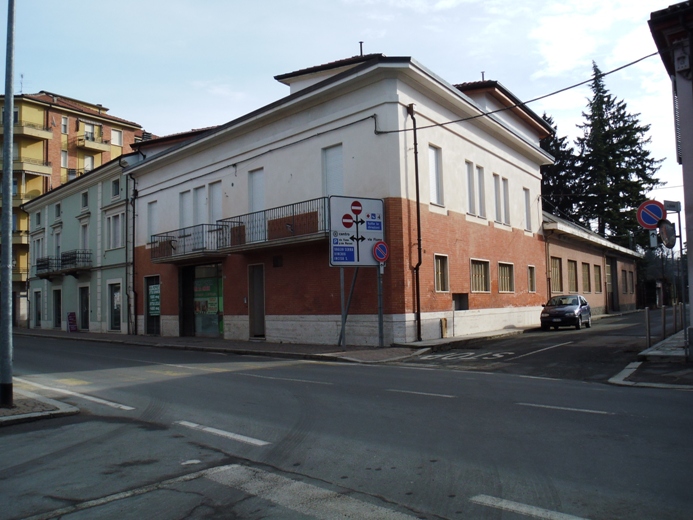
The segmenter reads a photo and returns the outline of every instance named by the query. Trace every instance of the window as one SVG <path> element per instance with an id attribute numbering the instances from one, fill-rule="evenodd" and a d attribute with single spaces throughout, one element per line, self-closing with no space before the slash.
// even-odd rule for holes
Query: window
<path id="1" fill-rule="evenodd" d="M 501 193 L 501 181 L 499 175 L 493 173 L 494 189 L 495 211 L 495 222 L 502 222 L 502 216 Z"/>
<path id="2" fill-rule="evenodd" d="M 88 233 L 89 227 L 88 223 L 82 223 L 80 229 L 80 248 L 84 250 L 89 249 L 89 235 Z"/>
<path id="3" fill-rule="evenodd" d="M 344 195 L 343 164 L 343 159 L 342 144 L 322 149 L 322 158 L 324 194 L 327 196 L 334 195 Z"/>
<path id="4" fill-rule="evenodd" d="M 12 216 L 12 231 L 14 232 L 18 231 L 18 215 L 15 213 L 13 213 Z"/>
<path id="5" fill-rule="evenodd" d="M 531 205 L 530 192 L 528 188 L 523 188 L 524 195 L 525 213 L 525 230 L 532 232 L 532 224 Z"/>
<path id="6" fill-rule="evenodd" d="M 111 196 L 112 198 L 116 198 L 120 196 L 120 178 L 118 178 L 111 181 Z"/>
<path id="7" fill-rule="evenodd" d="M 471 260 L 471 273 L 472 281 L 471 279 L 472 292 L 490 292 L 489 275 L 489 261 Z"/>
<path id="8" fill-rule="evenodd" d="M 56 203 L 55 206 L 55 218 L 58 219 L 61 217 L 61 205 L 60 203 Z"/>
<path id="9" fill-rule="evenodd" d="M 41 291 L 34 291 L 34 327 L 41 328 L 41 322 L 42 318 L 41 314 L 42 304 Z"/>
<path id="10" fill-rule="evenodd" d="M 86 173 L 94 169 L 94 157 L 89 155 L 85 155 L 84 158 L 84 172 Z"/>
<path id="11" fill-rule="evenodd" d="M 196 225 L 207 223 L 208 213 L 208 209 L 206 193 L 206 186 L 202 186 L 193 189 L 193 218 L 194 216 L 193 224 Z"/>
<path id="12" fill-rule="evenodd" d="M 502 178 L 503 198 L 503 223 L 510 226 L 510 213 L 509 190 L 509 183 L 507 178 Z"/>
<path id="13" fill-rule="evenodd" d="M 219 220 L 223 218 L 222 206 L 223 194 L 221 180 L 208 185 L 209 192 L 209 218 L 211 223 L 215 223 Z"/>
<path id="14" fill-rule="evenodd" d="M 442 206 L 444 204 L 443 195 L 442 169 L 441 166 L 441 150 L 433 146 L 429 146 L 429 174 L 430 196 L 430 202 L 434 204 Z"/>
<path id="15" fill-rule="evenodd" d="M 498 288 L 499 292 L 514 292 L 514 266 L 511 264 L 499 263 L 498 268 Z"/>
<path id="16" fill-rule="evenodd" d="M 39 211 L 37 211 L 35 215 L 35 222 L 37 227 L 40 227 L 41 225 L 41 212 Z"/>
<path id="17" fill-rule="evenodd" d="M 448 259 L 446 256 L 438 255 L 434 255 L 435 269 L 435 290 L 438 292 L 445 292 L 449 291 L 448 270 Z"/>
<path id="18" fill-rule="evenodd" d="M 596 293 L 601 293 L 602 291 L 602 287 L 601 266 L 599 265 L 594 265 L 595 294 Z"/>
<path id="19" fill-rule="evenodd" d="M 31 258 L 35 265 L 37 259 L 43 256 L 43 238 L 35 238 L 32 243 Z"/>
<path id="20" fill-rule="evenodd" d="M 82 192 L 81 197 L 81 205 L 82 209 L 84 209 L 88 207 L 89 203 L 88 191 L 84 191 L 86 192 Z"/>
<path id="21" fill-rule="evenodd" d="M 474 173 L 474 168 L 472 162 L 466 162 L 467 177 L 468 199 L 468 213 L 476 216 L 476 195 Z"/>
<path id="22" fill-rule="evenodd" d="M 61 121 L 61 133 L 64 134 L 68 134 L 68 117 L 66 116 L 62 116 Z"/>
<path id="23" fill-rule="evenodd" d="M 66 150 L 61 150 L 61 168 L 68 168 L 68 151 Z"/>
<path id="24" fill-rule="evenodd" d="M 60 258 L 61 254 L 61 232 L 56 231 L 54 234 L 54 248 L 55 256 L 56 258 Z"/>
<path id="25" fill-rule="evenodd" d="M 478 166 L 476 167 L 477 177 L 478 203 L 478 211 L 477 215 L 482 218 L 486 218 L 485 203 L 485 193 L 484 170 L 482 167 Z"/>
<path id="26" fill-rule="evenodd" d="M 157 201 L 152 201 L 147 204 L 147 243 L 151 240 L 152 235 L 156 234 L 158 229 L 158 218 Z"/>
<path id="27" fill-rule="evenodd" d="M 532 293 L 536 292 L 536 273 L 535 266 L 528 266 L 528 290 L 531 294 Z"/>
<path id="28" fill-rule="evenodd" d="M 569 292 L 578 292 L 577 266 L 577 262 L 573 260 L 568 260 L 569 289 Z"/>
<path id="29" fill-rule="evenodd" d="M 89 141 L 95 141 L 95 129 L 94 125 L 89 123 L 85 123 L 85 130 L 84 135 L 86 140 Z"/>
<path id="30" fill-rule="evenodd" d="M 629 291 L 632 295 L 634 292 L 634 273 L 631 271 L 628 272 L 629 278 Z"/>
<path id="31" fill-rule="evenodd" d="M 192 206 L 192 194 L 190 190 L 179 193 L 179 228 L 185 228 L 191 226 L 193 221 Z"/>
<path id="32" fill-rule="evenodd" d="M 622 292 L 623 294 L 627 294 L 628 290 L 628 283 L 627 272 L 626 270 L 622 270 Z"/>
<path id="33" fill-rule="evenodd" d="M 562 278 L 561 259 L 556 257 L 551 257 L 551 292 L 562 292 Z"/>
<path id="34" fill-rule="evenodd" d="M 122 131 L 113 129 L 111 131 L 111 144 L 116 146 L 120 146 L 122 147 L 123 142 Z"/>
<path id="35" fill-rule="evenodd" d="M 17 125 L 19 121 L 19 110 L 18 108 L 14 108 L 13 115 L 13 125 Z M 5 115 L 5 109 L 3 106 L 2 111 L 2 119 L 4 125 Z"/>
<path id="36" fill-rule="evenodd" d="M 122 231 L 123 213 L 119 213 L 107 217 L 106 222 L 106 249 L 115 249 L 123 246 L 122 239 Z"/>
<path id="37" fill-rule="evenodd" d="M 583 293 L 590 293 L 591 291 L 590 264 L 586 263 L 582 263 L 582 284 L 583 288 L 582 289 Z"/>

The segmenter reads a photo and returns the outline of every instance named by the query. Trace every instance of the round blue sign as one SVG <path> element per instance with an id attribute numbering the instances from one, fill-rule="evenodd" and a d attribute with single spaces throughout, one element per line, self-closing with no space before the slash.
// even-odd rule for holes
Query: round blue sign
<path id="1" fill-rule="evenodd" d="M 373 257 L 379 262 L 385 262 L 389 257 L 389 249 L 386 243 L 382 241 L 378 241 L 373 248 Z"/>

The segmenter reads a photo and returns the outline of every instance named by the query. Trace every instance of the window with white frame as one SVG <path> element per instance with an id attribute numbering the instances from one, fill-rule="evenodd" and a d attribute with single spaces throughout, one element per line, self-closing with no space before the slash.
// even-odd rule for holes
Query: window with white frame
<path id="1" fill-rule="evenodd" d="M 191 226 L 193 222 L 192 201 L 192 192 L 189 190 L 187 190 L 179 193 L 179 228 L 185 228 Z"/>
<path id="2" fill-rule="evenodd" d="M 476 167 L 477 179 L 478 202 L 477 211 L 477 216 L 484 218 L 486 217 L 485 198 L 485 188 L 484 171 L 483 167 L 478 166 Z"/>
<path id="3" fill-rule="evenodd" d="M 435 290 L 438 292 L 445 292 L 449 291 L 448 264 L 448 260 L 447 256 L 441 255 L 434 255 L 435 271 Z"/>
<path id="4" fill-rule="evenodd" d="M 151 240 L 152 235 L 156 234 L 158 230 L 158 214 L 157 201 L 152 201 L 147 204 L 147 235 L 146 239 L 149 244 Z"/>
<path id="5" fill-rule="evenodd" d="M 441 158 L 442 153 L 440 148 L 430 145 L 429 146 L 429 175 L 430 197 L 430 202 L 440 206 L 444 205 L 443 190 L 443 184 Z"/>
<path id="6" fill-rule="evenodd" d="M 513 264 L 503 263 L 498 263 L 498 288 L 499 292 L 514 292 L 514 268 Z"/>
<path id="7" fill-rule="evenodd" d="M 474 167 L 472 162 L 466 161 L 465 164 L 466 168 L 467 180 L 468 204 L 468 213 L 476 216 L 476 194 L 474 172 Z"/>
<path id="8" fill-rule="evenodd" d="M 89 202 L 89 195 L 88 191 L 85 191 L 81 193 L 81 208 L 84 209 L 88 208 Z"/>
<path id="9" fill-rule="evenodd" d="M 208 207 L 206 193 L 206 186 L 201 186 L 193 189 L 193 224 L 196 225 L 207 223 L 208 213 Z"/>
<path id="10" fill-rule="evenodd" d="M 40 258 L 44 256 L 43 247 L 43 237 L 37 237 L 32 240 L 31 258 L 35 265 L 36 259 Z"/>
<path id="11" fill-rule="evenodd" d="M 123 229 L 124 213 L 117 213 L 106 217 L 106 249 L 114 249 L 123 247 Z"/>
<path id="12" fill-rule="evenodd" d="M 57 230 L 54 233 L 54 251 L 55 257 L 59 259 L 61 255 L 61 232 Z"/>
<path id="13" fill-rule="evenodd" d="M 95 141 L 95 128 L 94 124 L 89 123 L 85 123 L 85 127 L 84 136 L 87 141 Z"/>
<path id="14" fill-rule="evenodd" d="M 117 146 L 121 146 L 122 148 L 123 142 L 123 135 L 121 130 L 117 130 L 113 129 L 111 131 L 111 144 Z"/>
<path id="15" fill-rule="evenodd" d="M 82 222 L 80 229 L 80 248 L 84 250 L 89 249 L 89 226 L 88 222 Z"/>
<path id="16" fill-rule="evenodd" d="M 118 198 L 120 195 L 120 178 L 116 178 L 111 181 L 111 197 L 114 198 Z"/>
<path id="17" fill-rule="evenodd" d="M 84 158 L 84 171 L 85 173 L 90 171 L 94 169 L 94 157 L 89 155 L 85 155 Z"/>
<path id="18" fill-rule="evenodd" d="M 509 200 L 508 179 L 502 178 L 497 174 L 493 174 L 495 207 L 495 221 L 509 226 Z"/>
<path id="19" fill-rule="evenodd" d="M 531 205 L 530 192 L 528 188 L 523 188 L 524 195 L 525 215 L 525 231 L 532 231 L 532 222 Z"/>
<path id="20" fill-rule="evenodd" d="M 222 186 L 221 180 L 208 184 L 209 212 L 209 220 L 211 223 L 215 223 L 223 218 L 222 203 L 223 199 Z"/>
<path id="21" fill-rule="evenodd" d="M 35 225 L 38 227 L 40 227 L 42 223 L 42 218 L 41 211 L 37 211 L 35 214 Z"/>
<path id="22" fill-rule="evenodd" d="M 68 168 L 68 151 L 66 150 L 61 150 L 61 168 Z"/>
<path id="23" fill-rule="evenodd" d="M 528 266 L 528 292 L 532 293 L 536 292 L 536 271 L 535 266 Z"/>
<path id="24" fill-rule="evenodd" d="M 503 223 L 510 226 L 510 203 L 509 186 L 509 182 L 507 178 L 502 178 L 503 200 Z"/>
<path id="25" fill-rule="evenodd" d="M 502 220 L 502 213 L 501 190 L 501 180 L 499 175 L 494 173 L 493 176 L 494 190 L 495 212 L 495 221 L 500 223 Z"/>
<path id="26" fill-rule="evenodd" d="M 489 262 L 481 260 L 471 260 L 471 288 L 472 292 L 490 292 Z"/>
<path id="27" fill-rule="evenodd" d="M 62 116 L 61 121 L 61 133 L 64 134 L 68 134 L 68 117 L 66 116 Z"/>
<path id="28" fill-rule="evenodd" d="M 62 214 L 61 211 L 61 203 L 56 203 L 54 207 L 55 211 L 55 219 L 60 219 Z"/>
<path id="29" fill-rule="evenodd" d="M 344 195 L 343 160 L 342 144 L 337 145 L 322 149 L 322 157 L 323 179 L 324 193 L 326 196 L 337 195 Z"/>

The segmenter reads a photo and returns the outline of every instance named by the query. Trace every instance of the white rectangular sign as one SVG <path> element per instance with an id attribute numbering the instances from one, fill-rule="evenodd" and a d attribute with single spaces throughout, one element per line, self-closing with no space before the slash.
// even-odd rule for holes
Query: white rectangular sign
<path id="1" fill-rule="evenodd" d="M 382 199 L 375 199 L 356 197 L 331 196 L 329 200 L 330 214 L 330 265 L 342 267 L 347 266 L 376 266 L 380 263 L 375 259 L 372 252 L 375 244 L 380 241 L 384 240 L 384 204 Z"/>

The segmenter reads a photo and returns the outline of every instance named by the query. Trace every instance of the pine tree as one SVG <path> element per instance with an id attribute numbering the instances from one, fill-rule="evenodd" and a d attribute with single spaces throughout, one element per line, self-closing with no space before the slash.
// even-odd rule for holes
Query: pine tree
<path id="1" fill-rule="evenodd" d="M 662 160 L 653 159 L 646 147 L 651 140 L 647 135 L 651 126 L 639 124 L 639 114 L 630 114 L 624 101 L 618 100 L 606 90 L 601 71 L 593 62 L 592 99 L 588 102 L 587 111 L 582 114 L 586 122 L 578 127 L 583 130 L 583 135 L 576 142 L 578 148 L 577 173 L 582 195 L 578 206 L 581 223 L 590 226 L 595 224 L 597 233 L 625 246 L 630 246 L 629 237 L 636 232 L 640 244 L 647 245 L 647 234 L 641 233 L 636 218 L 637 208 L 651 189 L 661 184 L 655 175 Z"/>
<path id="2" fill-rule="evenodd" d="M 575 165 L 576 159 L 573 147 L 568 142 L 566 136 L 558 137 L 558 129 L 552 117 L 544 113 L 543 118 L 554 130 L 554 134 L 544 139 L 540 143 L 541 148 L 553 156 L 555 161 L 552 165 L 541 166 L 543 209 L 557 216 L 574 220 L 578 220 L 578 204 L 582 190 L 582 183 L 577 182 Z"/>

